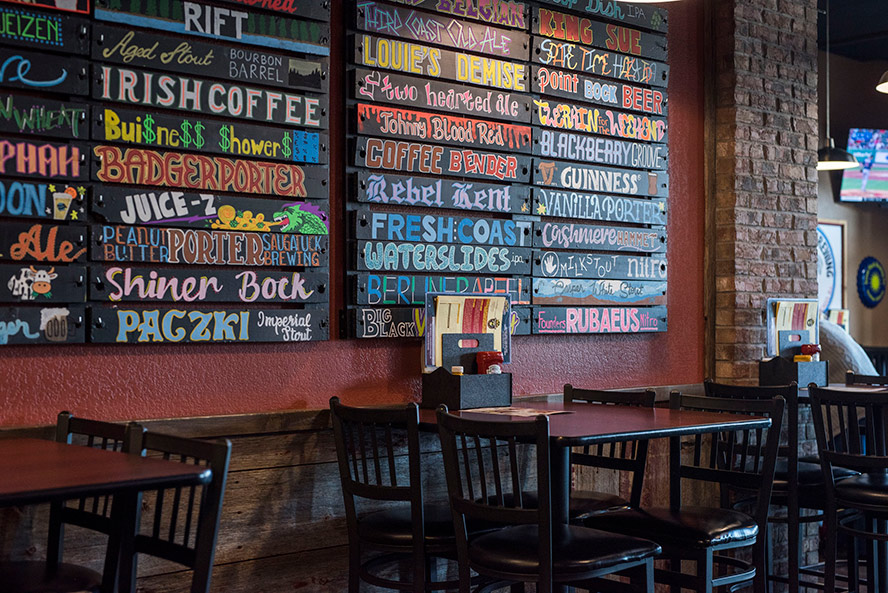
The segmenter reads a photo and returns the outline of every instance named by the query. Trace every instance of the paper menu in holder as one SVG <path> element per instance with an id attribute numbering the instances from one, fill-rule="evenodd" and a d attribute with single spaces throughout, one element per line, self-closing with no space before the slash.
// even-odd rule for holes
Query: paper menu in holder
<path id="1" fill-rule="evenodd" d="M 767 337 L 768 345 L 768 356 L 775 356 L 780 354 L 780 346 L 778 337 L 784 332 L 796 332 L 803 335 L 807 335 L 810 343 L 819 343 L 818 303 L 816 299 L 786 299 L 772 298 L 767 300 L 768 314 L 768 333 Z"/>
<path id="2" fill-rule="evenodd" d="M 439 367 L 443 366 L 443 334 L 470 334 L 489 333 L 493 335 L 494 343 L 493 349 L 502 352 L 507 363 L 510 349 L 509 338 L 511 312 L 507 297 L 484 294 L 464 294 L 428 293 L 426 302 L 425 365 Z"/>

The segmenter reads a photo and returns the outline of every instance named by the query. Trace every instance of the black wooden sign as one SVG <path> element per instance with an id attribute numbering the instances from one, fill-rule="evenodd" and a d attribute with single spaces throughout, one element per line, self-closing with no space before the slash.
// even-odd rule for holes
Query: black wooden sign
<path id="1" fill-rule="evenodd" d="M 533 155 L 553 159 L 557 159 L 643 169 L 665 170 L 668 165 L 668 145 L 632 142 L 616 139 L 534 128 Z"/>
<path id="2" fill-rule="evenodd" d="M 327 163 L 328 136 L 318 132 L 207 119 L 200 117 L 159 113 L 153 110 L 97 108 L 93 124 L 93 140 L 136 144 L 178 150 L 188 150 L 241 157 L 251 157 L 301 163 Z"/>
<path id="3" fill-rule="evenodd" d="M 97 181 L 133 185 L 144 185 L 225 192 L 274 195 L 283 198 L 325 198 L 327 194 L 327 167 L 320 165 L 302 166 L 288 163 L 255 161 L 187 153 L 163 152 L 133 148 L 122 149 L 116 146 L 98 145 L 93 148 L 96 162 L 94 177 Z M 0 141 L 0 166 L 2 162 L 3 141 Z"/>
<path id="4" fill-rule="evenodd" d="M 201 114 L 311 128 L 327 128 L 327 95 L 311 96 L 188 78 L 183 76 L 134 70 L 108 65 L 95 65 L 93 98 L 136 105 L 143 109 L 160 108 L 191 112 L 197 117 Z"/>
<path id="5" fill-rule="evenodd" d="M 192 303 L 218 302 L 259 303 L 279 303 L 300 304 L 326 302 L 328 274 L 320 272 L 294 272 L 251 270 L 188 270 L 164 268 L 119 266 L 107 267 L 94 267 L 90 269 L 90 300 L 118 302 L 169 302 Z"/>
<path id="6" fill-rule="evenodd" d="M 668 143 L 666 118 L 623 112 L 602 107 L 574 104 L 541 98 L 534 100 L 533 125 L 561 130 L 585 132 L 629 140 L 659 143 Z"/>
<path id="7" fill-rule="evenodd" d="M 69 179 L 84 180 L 89 178 L 89 162 L 86 154 L 76 145 L 14 139 L 0 139 L 0 176 L 35 177 L 47 180 Z"/>
<path id="8" fill-rule="evenodd" d="M 665 88 L 668 83 L 668 65 L 664 63 L 605 50 L 590 48 L 575 44 L 546 38 L 533 37 L 532 61 L 537 64 L 598 76 L 602 76 L 632 83 L 643 84 Z"/>
<path id="9" fill-rule="evenodd" d="M 0 265 L 0 302 L 8 303 L 45 304 L 85 302 L 87 280 L 85 266 L 59 266 L 43 264 Z"/>
<path id="10" fill-rule="evenodd" d="M 113 0 L 96 0 L 95 19 L 140 27 L 209 38 L 293 52 L 321 55 L 329 55 L 329 24 L 233 8 L 224 8 L 191 1 L 171 0 L 128 0 L 124 2 Z"/>
<path id="11" fill-rule="evenodd" d="M 357 269 L 362 271 L 385 272 L 421 272 L 526 275 L 530 274 L 531 262 L 531 250 L 526 248 L 468 245 L 449 245 L 376 241 L 357 241 L 356 248 Z"/>
<path id="12" fill-rule="evenodd" d="M 534 224 L 533 242 L 535 247 L 542 247 L 548 249 L 573 249 L 652 253 L 661 253 L 666 251 L 666 228 L 653 228 L 619 227 L 543 221 Z"/>
<path id="13" fill-rule="evenodd" d="M 17 48 L 0 47 L 0 87 L 5 88 L 23 89 L 33 91 L 58 93 L 68 95 L 85 95 L 89 94 L 88 64 L 86 60 L 69 56 L 51 55 L 34 51 L 28 51 Z"/>
<path id="14" fill-rule="evenodd" d="M 425 174 L 487 179 L 495 181 L 504 181 L 526 183 L 530 178 L 530 158 L 526 156 L 494 153 L 394 140 L 358 137 L 357 142 L 355 164 L 362 167 Z"/>
<path id="15" fill-rule="evenodd" d="M 0 5 L 0 42 L 38 51 L 62 52 L 69 55 L 74 54 L 83 55 L 89 52 L 89 25 L 87 19 L 68 15 L 47 13 L 29 8 Z"/>
<path id="16" fill-rule="evenodd" d="M 0 93 L 0 133 L 8 133 L 70 139 L 89 139 L 88 119 L 90 111 L 89 105 L 9 93 Z"/>
<path id="17" fill-rule="evenodd" d="M 649 333 L 665 332 L 667 328 L 667 312 L 666 307 L 659 306 L 646 308 L 626 307 L 533 307 L 532 323 L 534 334 L 606 334 Z"/>
<path id="18" fill-rule="evenodd" d="M 640 171 L 544 160 L 534 158 L 534 184 L 538 186 L 551 187 L 588 192 L 599 192 L 643 196 L 668 197 L 668 174 L 664 171 Z"/>
<path id="19" fill-rule="evenodd" d="M 330 17 L 330 0 L 221 0 L 225 3 L 238 5 L 246 8 L 267 10 L 274 13 L 283 14 L 318 20 L 329 21 Z"/>
<path id="20" fill-rule="evenodd" d="M 244 46 L 238 47 L 223 46 L 217 43 L 167 36 L 158 31 L 145 31 L 96 23 L 93 28 L 92 60 L 109 62 L 122 65 L 195 75 L 243 83 L 326 93 L 328 85 L 328 68 L 326 59 L 306 60 Z"/>
<path id="21" fill-rule="evenodd" d="M 357 28 L 370 33 L 386 35 L 421 43 L 444 46 L 458 50 L 498 56 L 514 60 L 527 61 L 529 57 L 529 37 L 526 33 L 497 28 L 484 23 L 467 21 L 442 14 L 421 12 L 410 8 L 403 8 L 369 0 L 359 0 L 357 4 Z"/>
<path id="22" fill-rule="evenodd" d="M 65 306 L 40 308 L 30 307 L 8 307 L 0 308 L 0 345 L 57 344 L 84 343 L 85 309 L 83 305 L 63 305 Z"/>
<path id="23" fill-rule="evenodd" d="M 538 6 L 533 9 L 533 33 L 547 38 L 575 43 L 630 55 L 665 61 L 667 56 L 666 36 L 639 30 L 629 27 L 605 22 L 580 15 L 558 11 L 548 7 Z"/>
<path id="24" fill-rule="evenodd" d="M 366 35 L 355 35 L 355 61 L 357 65 L 435 78 L 444 79 L 508 91 L 527 92 L 529 88 L 528 79 L 528 67 L 524 64 L 471 54 L 460 53 L 435 47 L 431 47 L 400 40 Z"/>
<path id="25" fill-rule="evenodd" d="M 564 279 L 534 278 L 533 283 L 533 301 L 534 305 L 646 306 L 666 304 L 667 282 L 654 281 L 615 280 L 597 279 Z"/>
<path id="26" fill-rule="evenodd" d="M 667 115 L 667 95 L 664 89 L 642 87 L 634 85 L 592 77 L 542 66 L 534 65 L 531 73 L 532 90 L 543 95 L 566 98 L 572 100 L 662 116 Z"/>
<path id="27" fill-rule="evenodd" d="M 328 237 L 324 235 L 295 235 L 233 231 L 186 229 L 134 226 L 103 225 L 91 227 L 92 245 L 90 257 L 94 261 L 115 262 L 135 262 L 210 266 L 223 265 L 293 267 L 326 267 L 328 262 Z"/>
<path id="28" fill-rule="evenodd" d="M 107 186 L 95 190 L 91 204 L 92 213 L 110 223 L 154 225 L 188 228 L 325 235 L 329 234 L 328 206 L 325 202 L 311 203 L 300 201 L 292 202 L 269 199 L 200 193 L 189 193 L 171 190 Z"/>
<path id="29" fill-rule="evenodd" d="M 9 263 L 18 261 L 62 263 L 79 262 L 84 261 L 87 249 L 86 227 L 37 224 L 3 223 L 0 227 L 0 263 Z"/>
<path id="30" fill-rule="evenodd" d="M 540 216 L 654 225 L 665 225 L 667 220 L 667 198 L 646 199 L 600 194 L 590 194 L 566 190 L 534 188 L 534 214 Z"/>
<path id="31" fill-rule="evenodd" d="M 101 343 L 150 343 L 299 342 L 327 340 L 329 331 L 328 312 L 327 308 L 226 310 L 214 309 L 127 309 L 108 306 L 95 306 L 93 310 L 89 341 Z"/>
<path id="32" fill-rule="evenodd" d="M 414 107 L 421 110 L 445 111 L 452 113 L 523 123 L 529 123 L 531 118 L 531 100 L 524 95 L 474 87 L 455 83 L 419 79 L 398 74 L 358 68 L 355 72 L 354 99 Z"/>
<path id="33" fill-rule="evenodd" d="M 508 296 L 512 304 L 530 304 L 530 278 L 526 277 L 454 275 L 438 276 L 403 274 L 360 274 L 355 277 L 355 304 L 377 306 L 384 305 L 407 306 L 424 306 L 426 293 L 481 293 L 496 296 Z"/>
<path id="34" fill-rule="evenodd" d="M 360 134 L 460 146 L 520 153 L 531 153 L 531 130 L 530 126 L 419 111 L 363 103 L 359 103 L 356 107 L 357 132 Z"/>
<path id="35" fill-rule="evenodd" d="M 540 3 L 562 7 L 633 26 L 641 27 L 665 33 L 668 29 L 667 11 L 663 8 L 653 7 L 648 4 L 633 4 L 628 2 L 612 0 L 538 0 Z"/>
<path id="36" fill-rule="evenodd" d="M 535 250 L 533 256 L 533 276 L 537 277 L 570 279 L 575 278 L 643 280 L 665 280 L 667 276 L 667 260 L 664 256 L 622 255 L 595 253 L 576 253 Z"/>
<path id="37" fill-rule="evenodd" d="M 38 218 L 56 221 L 85 221 L 85 198 L 88 192 L 88 188 L 78 184 L 68 184 L 64 182 L 48 183 L 0 179 L 0 216 L 22 218 Z"/>
<path id="38" fill-rule="evenodd" d="M 435 11 L 462 19 L 474 20 L 495 25 L 520 29 L 527 29 L 529 21 L 528 8 L 524 2 L 509 0 L 459 0 L 443 2 L 439 0 L 392 0 L 399 3 L 426 10 Z"/>
<path id="39" fill-rule="evenodd" d="M 362 170 L 357 173 L 356 194 L 358 202 L 432 208 L 442 208 L 495 213 L 529 213 L 529 188 L 521 185 L 504 185 L 473 181 L 458 181 L 439 178 L 388 174 Z"/>
<path id="40" fill-rule="evenodd" d="M 532 222 L 528 220 L 459 217 L 358 210 L 354 214 L 355 237 L 361 239 L 434 243 L 454 243 L 464 245 L 486 245 L 520 247 L 529 246 L 535 242 L 532 238 Z"/>
<path id="41" fill-rule="evenodd" d="M 353 336 L 357 338 L 422 338 L 426 328 L 424 307 L 357 307 L 349 309 Z M 530 307 L 519 307 L 511 309 L 511 335 L 530 335 Z"/>

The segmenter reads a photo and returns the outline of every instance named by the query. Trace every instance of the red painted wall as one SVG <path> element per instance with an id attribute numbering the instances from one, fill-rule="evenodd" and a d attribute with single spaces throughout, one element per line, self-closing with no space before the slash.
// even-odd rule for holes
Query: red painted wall
<path id="1" fill-rule="evenodd" d="M 84 345 L 77 347 L 0 347 L 0 426 L 51 422 L 60 409 L 107 420 L 243 413 L 298 408 L 322 408 L 334 393 L 353 404 L 405 401 L 419 396 L 420 345 L 415 340 L 406 343 L 384 340 L 359 341 L 334 339 L 328 342 L 286 345 L 134 346 Z M 703 279 L 702 274 L 704 206 L 703 161 L 702 4 L 690 2 L 670 6 L 669 31 L 670 74 L 669 97 L 670 177 L 669 220 L 669 331 L 663 334 L 638 336 L 515 337 L 512 366 L 515 394 L 558 393 L 564 383 L 604 388 L 701 382 L 703 369 Z M 344 264 L 343 229 L 340 224 L 331 238 L 332 310 L 338 310 L 345 301 L 340 279 Z M 334 221 L 340 215 L 346 189 L 339 184 L 346 155 L 342 142 L 333 148 L 331 195 Z M 344 84 L 342 73 L 331 73 L 331 104 L 336 105 Z M 342 108 L 333 108 L 331 130 L 342 130 L 345 123 Z M 333 23 L 342 22 L 341 3 L 333 2 Z M 334 319 L 333 335 L 339 332 Z M 331 64 L 342 57 L 333 55 Z"/>

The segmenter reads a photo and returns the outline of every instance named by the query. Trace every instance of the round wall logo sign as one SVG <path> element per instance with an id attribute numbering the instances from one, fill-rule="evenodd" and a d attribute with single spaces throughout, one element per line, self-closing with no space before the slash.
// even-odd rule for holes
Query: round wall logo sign
<path id="1" fill-rule="evenodd" d="M 867 257 L 862 260 L 858 270 L 857 281 L 858 293 L 862 303 L 868 308 L 872 308 L 879 304 L 883 298 L 886 290 L 885 273 L 883 266 L 878 260 L 873 257 Z"/>

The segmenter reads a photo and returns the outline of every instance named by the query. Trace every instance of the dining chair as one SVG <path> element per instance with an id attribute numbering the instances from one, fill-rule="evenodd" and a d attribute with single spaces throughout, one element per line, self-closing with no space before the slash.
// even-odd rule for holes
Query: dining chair
<path id="1" fill-rule="evenodd" d="M 609 533 L 570 524 L 552 523 L 549 422 L 546 415 L 523 421 L 466 419 L 449 413 L 442 405 L 436 412 L 458 551 L 460 593 L 469 593 L 471 572 L 499 581 L 507 581 L 519 586 L 527 582 L 536 583 L 538 593 L 550 593 L 557 584 L 595 591 L 605 588 L 599 577 L 619 573 L 629 577 L 630 584 L 607 580 L 608 591 L 616 588 L 653 593 L 653 559 L 661 548 L 649 540 Z M 485 520 L 501 525 L 499 529 L 472 535 L 465 526 L 474 520 Z M 523 506 L 523 495 L 528 491 L 537 492 L 536 505 Z"/>
<path id="2" fill-rule="evenodd" d="M 846 371 L 846 386 L 860 385 L 879 386 L 888 386 L 888 376 L 870 375 L 857 374 L 850 370 Z"/>
<path id="3" fill-rule="evenodd" d="M 643 482 L 648 450 L 648 439 L 575 447 L 570 454 L 570 462 L 572 466 L 578 466 L 614 470 L 620 478 L 626 477 L 629 481 L 629 498 L 625 499 L 618 494 L 593 490 L 578 489 L 570 491 L 569 510 L 571 520 L 582 521 L 586 518 L 595 514 L 614 510 L 622 510 L 640 507 Z M 615 391 L 606 391 L 576 388 L 569 384 L 564 384 L 563 403 L 587 403 L 654 408 L 656 394 L 653 390 Z"/>
<path id="4" fill-rule="evenodd" d="M 767 589 L 765 563 L 765 540 L 758 535 L 765 532 L 784 407 L 784 398 L 755 401 L 685 395 L 672 391 L 670 398 L 670 409 L 751 415 L 771 418 L 771 428 L 734 428 L 709 435 L 670 438 L 670 507 L 652 507 L 599 514 L 587 520 L 586 525 L 630 535 L 648 537 L 663 546 L 663 558 L 670 561 L 669 566 L 655 570 L 656 582 L 707 593 L 718 587 L 730 586 L 733 591 L 742 583 L 752 583 L 755 593 L 764 593 Z M 749 514 L 732 508 L 685 504 L 682 498 L 684 482 L 704 483 L 751 492 L 753 498 Z M 690 573 L 682 571 L 682 560 L 693 561 L 695 570 Z M 751 550 L 752 562 L 742 559 L 738 553 L 742 549 Z"/>

